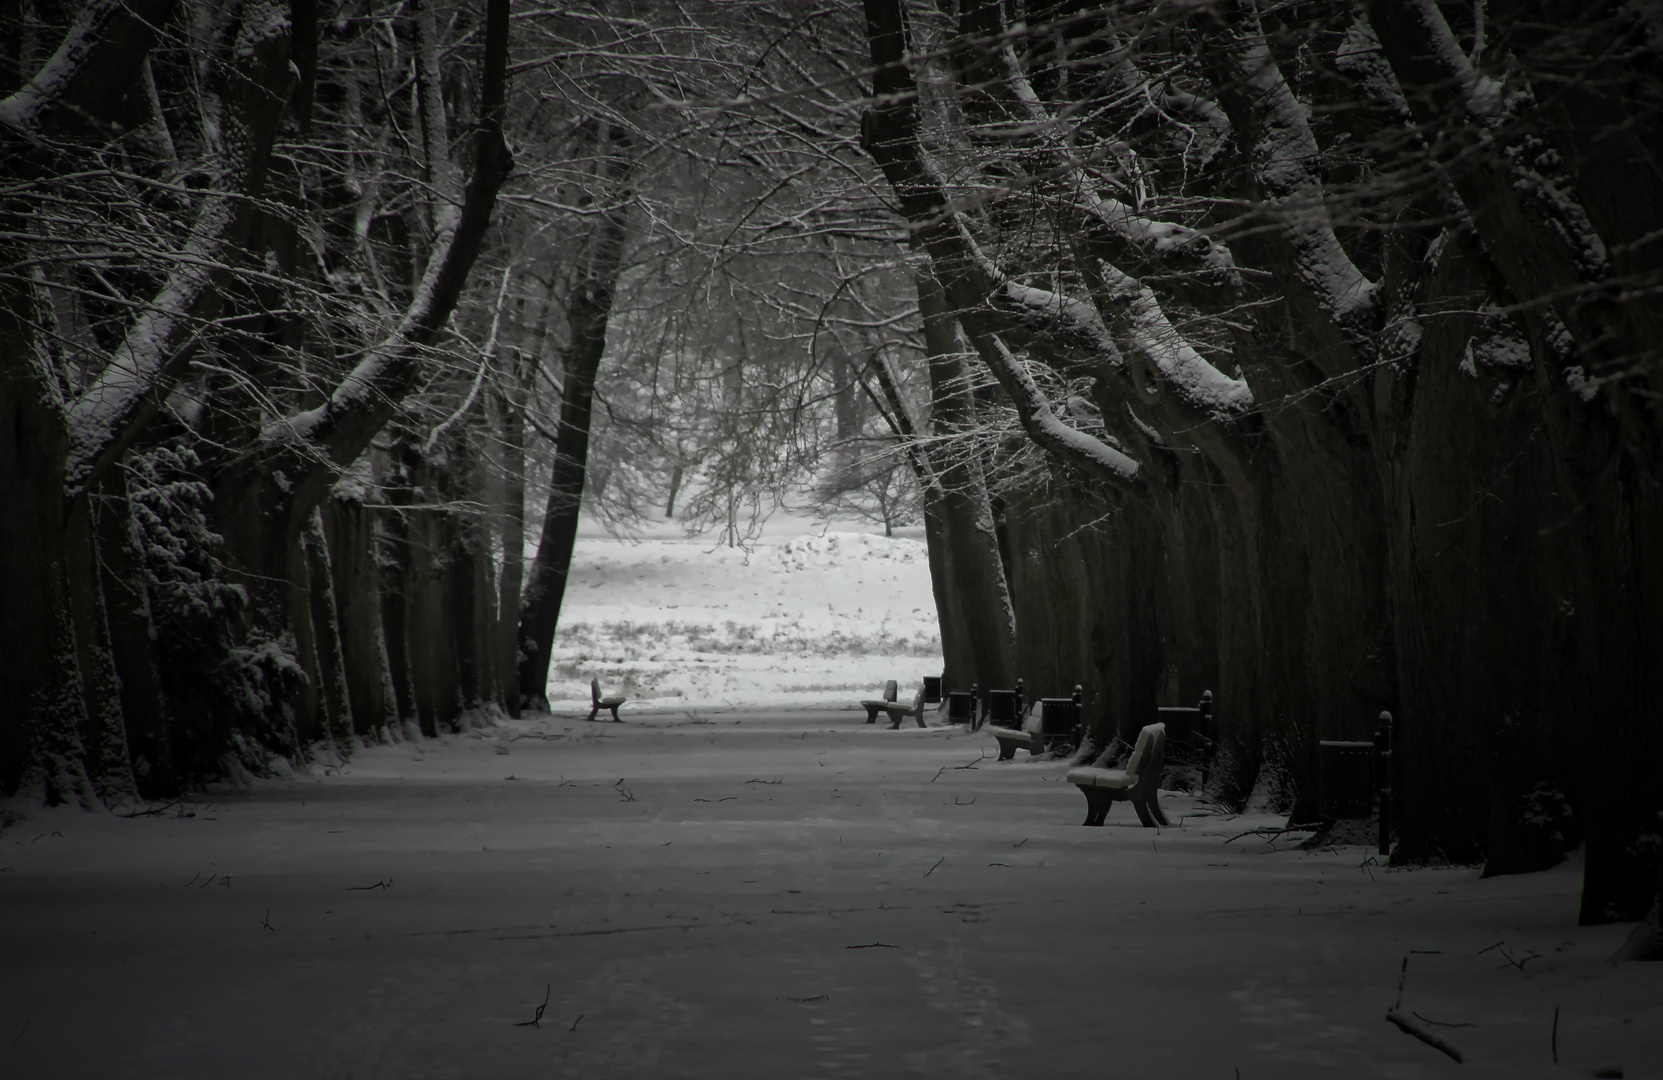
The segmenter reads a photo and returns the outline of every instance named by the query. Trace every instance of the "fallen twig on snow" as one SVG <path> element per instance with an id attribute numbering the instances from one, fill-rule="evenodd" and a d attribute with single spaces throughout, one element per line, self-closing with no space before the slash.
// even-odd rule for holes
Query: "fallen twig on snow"
<path id="1" fill-rule="evenodd" d="M 1311 827 L 1302 825 L 1279 828 L 1261 828 L 1248 830 L 1226 840 L 1227 844 L 1250 835 L 1272 838 L 1296 832 L 1314 832 Z"/>
<path id="2" fill-rule="evenodd" d="M 1387 1012 L 1385 1019 L 1396 1026 L 1405 1033 L 1414 1037 L 1445 1054 L 1458 1063 L 1465 1063 L 1462 1053 L 1439 1037 L 1425 1030 L 1396 1012 Z"/>
<path id="3" fill-rule="evenodd" d="M 935 869 L 941 865 L 945 859 L 945 855 L 936 861 L 928 870 L 926 870 L 923 876 L 927 877 L 931 875 Z"/>
<path id="4" fill-rule="evenodd" d="M 1478 1026 L 1474 1023 L 1468 1022 L 1447 1022 L 1434 1020 L 1426 1017 L 1416 1011 L 1412 1013 L 1415 1017 L 1425 1023 L 1436 1026 L 1442 1026 L 1456 1028 L 1468 1028 Z"/>
<path id="5" fill-rule="evenodd" d="M 1515 957 L 1507 947 L 1507 943 L 1503 940 L 1478 951 L 1477 956 L 1492 950 L 1497 950 L 1499 955 L 1503 957 L 1507 964 L 1514 967 L 1523 972 L 1524 966 L 1529 960 L 1540 958 L 1540 954 L 1530 953 L 1522 957 Z"/>
<path id="6" fill-rule="evenodd" d="M 390 876 L 387 878 L 376 882 L 370 885 L 362 886 L 349 887 L 344 891 L 369 891 L 378 889 L 383 890 L 390 889 L 393 880 Z"/>
<path id="7" fill-rule="evenodd" d="M 537 1006 L 532 1020 L 517 1023 L 513 1026 L 529 1026 L 540 1028 L 540 1021 L 546 1009 L 549 1000 L 551 984 L 545 984 L 545 997 L 542 1003 Z"/>
<path id="8" fill-rule="evenodd" d="M 117 816 L 125 818 L 136 818 L 146 816 L 158 816 L 175 807 L 181 805 L 184 799 L 180 798 L 158 806 L 152 806 L 145 809 L 122 813 Z"/>
<path id="9" fill-rule="evenodd" d="M 844 947 L 850 950 L 876 948 L 897 948 L 895 946 L 879 942 L 859 945 L 850 945 Z"/>

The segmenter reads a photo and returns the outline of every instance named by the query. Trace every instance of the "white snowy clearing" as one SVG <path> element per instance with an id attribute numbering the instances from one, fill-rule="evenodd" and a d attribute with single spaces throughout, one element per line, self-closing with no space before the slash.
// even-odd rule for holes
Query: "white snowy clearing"
<path id="1" fill-rule="evenodd" d="M 887 678 L 914 689 L 923 676 L 942 673 L 940 640 L 924 542 L 911 531 L 893 538 L 858 532 L 813 530 L 804 522 L 782 516 L 750 550 L 726 547 L 709 538 L 684 539 L 677 529 L 660 527 L 636 542 L 619 542 L 586 526 L 577 543 L 551 665 L 549 695 L 554 711 L 588 707 L 590 678 L 599 678 L 603 691 L 631 697 L 631 708 L 768 706 L 793 708 L 839 706 L 873 694 Z"/>
<path id="2" fill-rule="evenodd" d="M 1189 795 L 1165 795 L 1172 829 L 1143 829 L 1121 804 L 1103 828 L 1081 828 L 1085 805 L 1056 760 L 994 761 L 992 739 L 930 719 L 928 730 L 868 725 L 848 695 L 837 709 L 719 709 L 690 704 L 759 691 L 793 702 L 839 694 L 795 686 L 818 663 L 844 609 L 874 610 L 881 581 L 850 587 L 817 568 L 829 614 L 786 615 L 783 634 L 818 635 L 806 658 L 711 650 L 698 680 L 680 684 L 677 663 L 609 651 L 603 682 L 632 663 L 637 685 L 690 703 L 672 710 L 624 706 L 625 723 L 586 722 L 567 709 L 445 737 L 362 749 L 351 760 L 208 795 L 143 818 L 35 808 L 0 831 L 0 1073 L 7 1080 L 94 1078 L 705 1078 L 899 1077 L 1280 1080 L 1305 1077 L 1663 1077 L 1663 965 L 1608 962 L 1629 927 L 1576 928 L 1578 866 L 1483 882 L 1472 867 L 1387 872 L 1357 846 L 1303 853 L 1242 833 L 1281 824 L 1269 815 L 1226 816 Z M 584 553 L 580 567 L 620 604 L 649 606 L 651 547 Z M 677 608 L 699 627 L 760 626 L 755 610 L 712 594 Z M 896 658 L 866 657 L 847 674 L 863 696 L 876 678 L 905 676 Z M 1462 1054 L 1464 1065 L 1384 1021 L 1391 1009 Z M 928 627 L 905 600 L 888 609 L 911 641 Z M 637 621 L 591 603 L 588 626 Z M 898 571 L 890 597 L 917 586 Z"/>

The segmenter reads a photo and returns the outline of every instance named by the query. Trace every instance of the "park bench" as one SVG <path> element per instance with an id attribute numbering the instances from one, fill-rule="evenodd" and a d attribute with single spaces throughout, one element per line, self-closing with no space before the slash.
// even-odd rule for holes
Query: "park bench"
<path id="1" fill-rule="evenodd" d="M 889 702 L 882 707 L 892 721 L 891 730 L 898 730 L 907 716 L 915 717 L 919 729 L 927 727 L 923 715 L 927 695 L 923 687 L 920 688 L 909 705 L 902 705 L 897 702 Z"/>
<path id="2" fill-rule="evenodd" d="M 875 723 L 878 713 L 886 710 L 892 705 L 896 703 L 898 694 L 898 685 L 896 680 L 890 679 L 884 685 L 881 699 L 871 700 L 864 700 L 860 703 L 867 713 L 867 723 Z"/>
<path id="3" fill-rule="evenodd" d="M 1065 745 L 1074 745 L 1078 742 L 1083 710 L 1083 688 L 1076 684 L 1072 696 L 1064 698 L 1043 698 L 1035 703 L 1024 718 L 1019 730 L 990 725 L 990 731 L 998 742 L 1000 750 L 999 760 L 1011 760 L 1018 749 L 1026 749 L 1034 756 Z"/>
<path id="4" fill-rule="evenodd" d="M 593 721 L 601 709 L 611 710 L 613 722 L 619 722 L 618 708 L 627 701 L 627 697 L 619 696 L 603 697 L 598 686 L 598 680 L 592 679 L 591 684 L 592 709 L 587 719 Z"/>
<path id="5" fill-rule="evenodd" d="M 1168 822 L 1158 802 L 1159 782 L 1163 765 L 1166 734 L 1164 724 L 1155 723 L 1141 729 L 1134 748 L 1123 770 L 1090 766 L 1071 769 L 1066 775 L 1067 780 L 1080 788 L 1087 802 L 1088 810 L 1083 825 L 1101 826 L 1114 802 L 1130 801 L 1144 827 L 1167 826 Z"/>

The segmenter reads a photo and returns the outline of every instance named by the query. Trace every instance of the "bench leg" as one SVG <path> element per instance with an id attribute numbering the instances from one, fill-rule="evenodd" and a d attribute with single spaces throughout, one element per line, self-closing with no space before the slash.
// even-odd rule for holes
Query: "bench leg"
<path id="1" fill-rule="evenodd" d="M 1156 824 L 1162 827 L 1171 827 L 1158 800 L 1158 790 L 1154 790 L 1149 796 L 1148 803 L 1150 814 Z"/>
<path id="2" fill-rule="evenodd" d="M 610 707 L 610 709 L 612 716 L 612 722 L 621 722 L 618 713 L 618 706 L 615 705 Z"/>
<path id="3" fill-rule="evenodd" d="M 891 715 L 892 722 L 889 730 L 898 730 L 905 717 L 905 713 L 896 713 Z"/>
<path id="4" fill-rule="evenodd" d="M 870 724 L 875 723 L 877 715 L 881 708 L 877 706 L 866 705 L 867 718 L 866 723 Z"/>
<path id="5" fill-rule="evenodd" d="M 1156 827 L 1156 823 L 1144 799 L 1135 795 L 1131 800 L 1141 824 L 1147 828 Z"/>
<path id="6" fill-rule="evenodd" d="M 1097 801 L 1094 797 L 1093 789 L 1088 787 L 1081 787 L 1080 790 L 1087 803 L 1087 813 L 1082 825 L 1087 826 L 1101 825 L 1100 821 L 1093 819 L 1097 817 Z"/>
<path id="7" fill-rule="evenodd" d="M 598 713 L 599 709 L 599 704 L 592 706 L 591 712 L 587 718 L 588 721 L 593 721 Z"/>
<path id="8" fill-rule="evenodd" d="M 918 728 L 927 728 L 923 714 L 923 709 L 921 706 L 915 715 Z"/>
<path id="9" fill-rule="evenodd" d="M 1013 760 L 1016 749 L 1015 743 L 1004 740 L 998 740 L 1000 751 L 998 759 L 999 761 Z"/>

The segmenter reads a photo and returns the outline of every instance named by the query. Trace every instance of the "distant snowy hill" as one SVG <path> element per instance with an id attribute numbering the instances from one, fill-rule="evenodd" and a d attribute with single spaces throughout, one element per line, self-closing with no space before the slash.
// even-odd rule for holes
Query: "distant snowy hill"
<path id="1" fill-rule="evenodd" d="M 588 679 L 599 678 L 605 690 L 627 693 L 637 707 L 700 708 L 764 705 L 811 707 L 852 704 L 892 677 L 907 688 L 943 667 L 925 544 L 921 540 L 846 531 L 762 541 L 748 550 L 714 545 L 710 538 L 627 541 L 589 536 L 578 541 L 551 669 L 549 697 L 557 712 L 588 701 Z"/>

